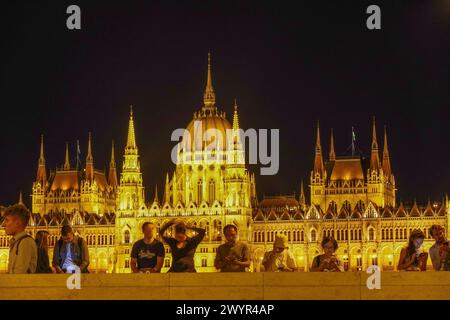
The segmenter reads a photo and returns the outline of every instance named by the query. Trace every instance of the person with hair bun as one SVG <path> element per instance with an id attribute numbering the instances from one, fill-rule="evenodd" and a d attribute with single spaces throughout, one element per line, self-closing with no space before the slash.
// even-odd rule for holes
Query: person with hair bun
<path id="1" fill-rule="evenodd" d="M 172 219 L 163 226 L 161 228 L 160 235 L 166 244 L 170 247 L 172 255 L 172 264 L 168 272 L 196 272 L 194 261 L 194 257 L 196 249 L 205 236 L 206 230 L 202 228 L 193 227 L 185 224 L 184 220 L 176 219 Z M 165 236 L 165 231 L 174 225 L 174 237 Z M 188 237 L 186 233 L 187 229 L 194 231 L 198 234 L 192 237 Z"/>
<path id="2" fill-rule="evenodd" d="M 328 236 L 324 237 L 321 243 L 324 253 L 315 257 L 313 260 L 312 265 L 310 269 L 311 272 L 343 272 L 344 270 L 343 266 L 341 262 L 337 257 L 335 253 L 338 247 L 338 242 L 332 237 Z"/>

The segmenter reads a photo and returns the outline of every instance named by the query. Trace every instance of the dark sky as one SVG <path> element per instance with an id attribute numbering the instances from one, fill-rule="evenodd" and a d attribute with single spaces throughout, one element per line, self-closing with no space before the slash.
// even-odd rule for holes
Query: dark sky
<path id="1" fill-rule="evenodd" d="M 1 14 L 1 81 L 2 129 L 0 137 L 0 205 L 16 202 L 20 189 L 28 196 L 36 174 L 40 134 L 44 133 L 47 168 L 54 168 L 63 164 L 65 142 L 69 141 L 73 158 L 76 140 L 80 139 L 84 160 L 88 131 L 93 133 L 94 162 L 101 170 L 109 163 L 111 139 L 116 141 L 116 157 L 121 161 L 127 132 L 129 105 L 134 104 L 137 136 L 147 200 L 152 199 L 155 183 L 162 190 L 166 172 L 174 169 L 170 159 L 172 129 L 186 126 L 201 105 L 206 73 L 207 53 L 211 49 L 213 62 L 213 80 L 219 108 L 226 111 L 230 120 L 234 97 L 238 100 L 241 127 L 246 128 L 280 128 L 280 170 L 276 176 L 261 176 L 255 166 L 258 195 L 298 193 L 301 178 L 308 182 L 313 162 L 316 122 L 320 119 L 324 152 L 328 154 L 330 128 L 334 128 L 336 152 L 341 155 L 351 143 L 351 126 L 355 127 L 359 148 L 367 153 L 370 147 L 372 116 L 376 116 L 379 142 L 381 147 L 383 124 L 388 126 L 391 159 L 401 200 L 426 202 L 429 198 L 439 200 L 450 190 L 449 105 L 449 27 L 450 5 L 448 1 L 309 1 L 303 4 L 274 1 L 190 1 L 182 5 L 166 1 L 124 1 L 111 3 L 106 1 L 28 1 L 17 1 L 2 5 Z M 78 4 L 82 11 L 82 31 L 69 31 L 66 27 L 66 9 L 69 4 Z M 371 31 L 366 28 L 366 9 L 369 4 L 380 4 L 382 15 L 382 30 Z"/>

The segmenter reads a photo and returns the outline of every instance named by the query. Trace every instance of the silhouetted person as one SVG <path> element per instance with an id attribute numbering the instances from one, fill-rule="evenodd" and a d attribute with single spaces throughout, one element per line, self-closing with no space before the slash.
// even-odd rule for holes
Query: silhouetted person
<path id="1" fill-rule="evenodd" d="M 206 231 L 205 229 L 188 226 L 181 220 L 172 219 L 161 228 L 160 233 L 163 239 L 170 247 L 172 254 L 172 265 L 168 272 L 196 272 L 194 261 L 194 257 L 196 249 L 204 237 Z M 164 236 L 165 231 L 173 225 L 175 224 L 175 232 L 174 237 L 170 237 Z M 188 237 L 186 233 L 187 228 L 198 233 L 193 237 Z"/>
<path id="2" fill-rule="evenodd" d="M 48 252 L 48 232 L 43 230 L 41 230 L 36 233 L 35 239 L 38 252 L 37 258 L 37 262 L 36 273 L 51 273 L 53 272 L 51 267 L 50 266 Z"/>

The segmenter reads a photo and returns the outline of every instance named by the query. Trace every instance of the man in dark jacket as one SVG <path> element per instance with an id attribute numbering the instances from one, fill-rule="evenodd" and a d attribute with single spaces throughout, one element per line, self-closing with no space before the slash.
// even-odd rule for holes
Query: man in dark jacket
<path id="1" fill-rule="evenodd" d="M 53 255 L 53 266 L 56 270 L 57 273 L 75 273 L 77 266 L 83 274 L 88 272 L 89 258 L 89 253 L 87 245 L 84 239 L 74 235 L 72 227 L 68 225 L 62 226 L 61 237 L 55 245 Z"/>

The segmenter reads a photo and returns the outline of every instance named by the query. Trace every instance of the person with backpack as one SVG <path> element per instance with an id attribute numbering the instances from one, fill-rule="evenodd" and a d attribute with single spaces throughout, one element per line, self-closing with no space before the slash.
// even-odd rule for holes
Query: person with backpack
<path id="1" fill-rule="evenodd" d="M 38 252 L 37 265 L 36 269 L 36 273 L 53 273 L 53 271 L 49 264 L 48 247 L 48 237 L 49 233 L 45 230 L 41 230 L 36 233 L 35 239 Z"/>
<path id="2" fill-rule="evenodd" d="M 24 205 L 20 204 L 16 204 L 8 207 L 4 213 L 5 219 L 5 223 L 4 225 L 6 234 L 12 236 L 10 245 L 8 269 L 8 273 L 13 274 L 18 274 L 33 273 L 36 271 L 37 259 L 37 249 L 36 244 L 32 237 L 25 231 L 27 225 L 30 217 L 30 213 Z"/>
<path id="3" fill-rule="evenodd" d="M 54 247 L 53 258 L 52 264 L 57 273 L 75 273 L 78 267 L 81 273 L 88 273 L 89 257 L 89 253 L 87 245 L 84 239 L 75 235 L 71 226 L 66 225 L 61 228 L 61 238 L 56 243 Z"/>

